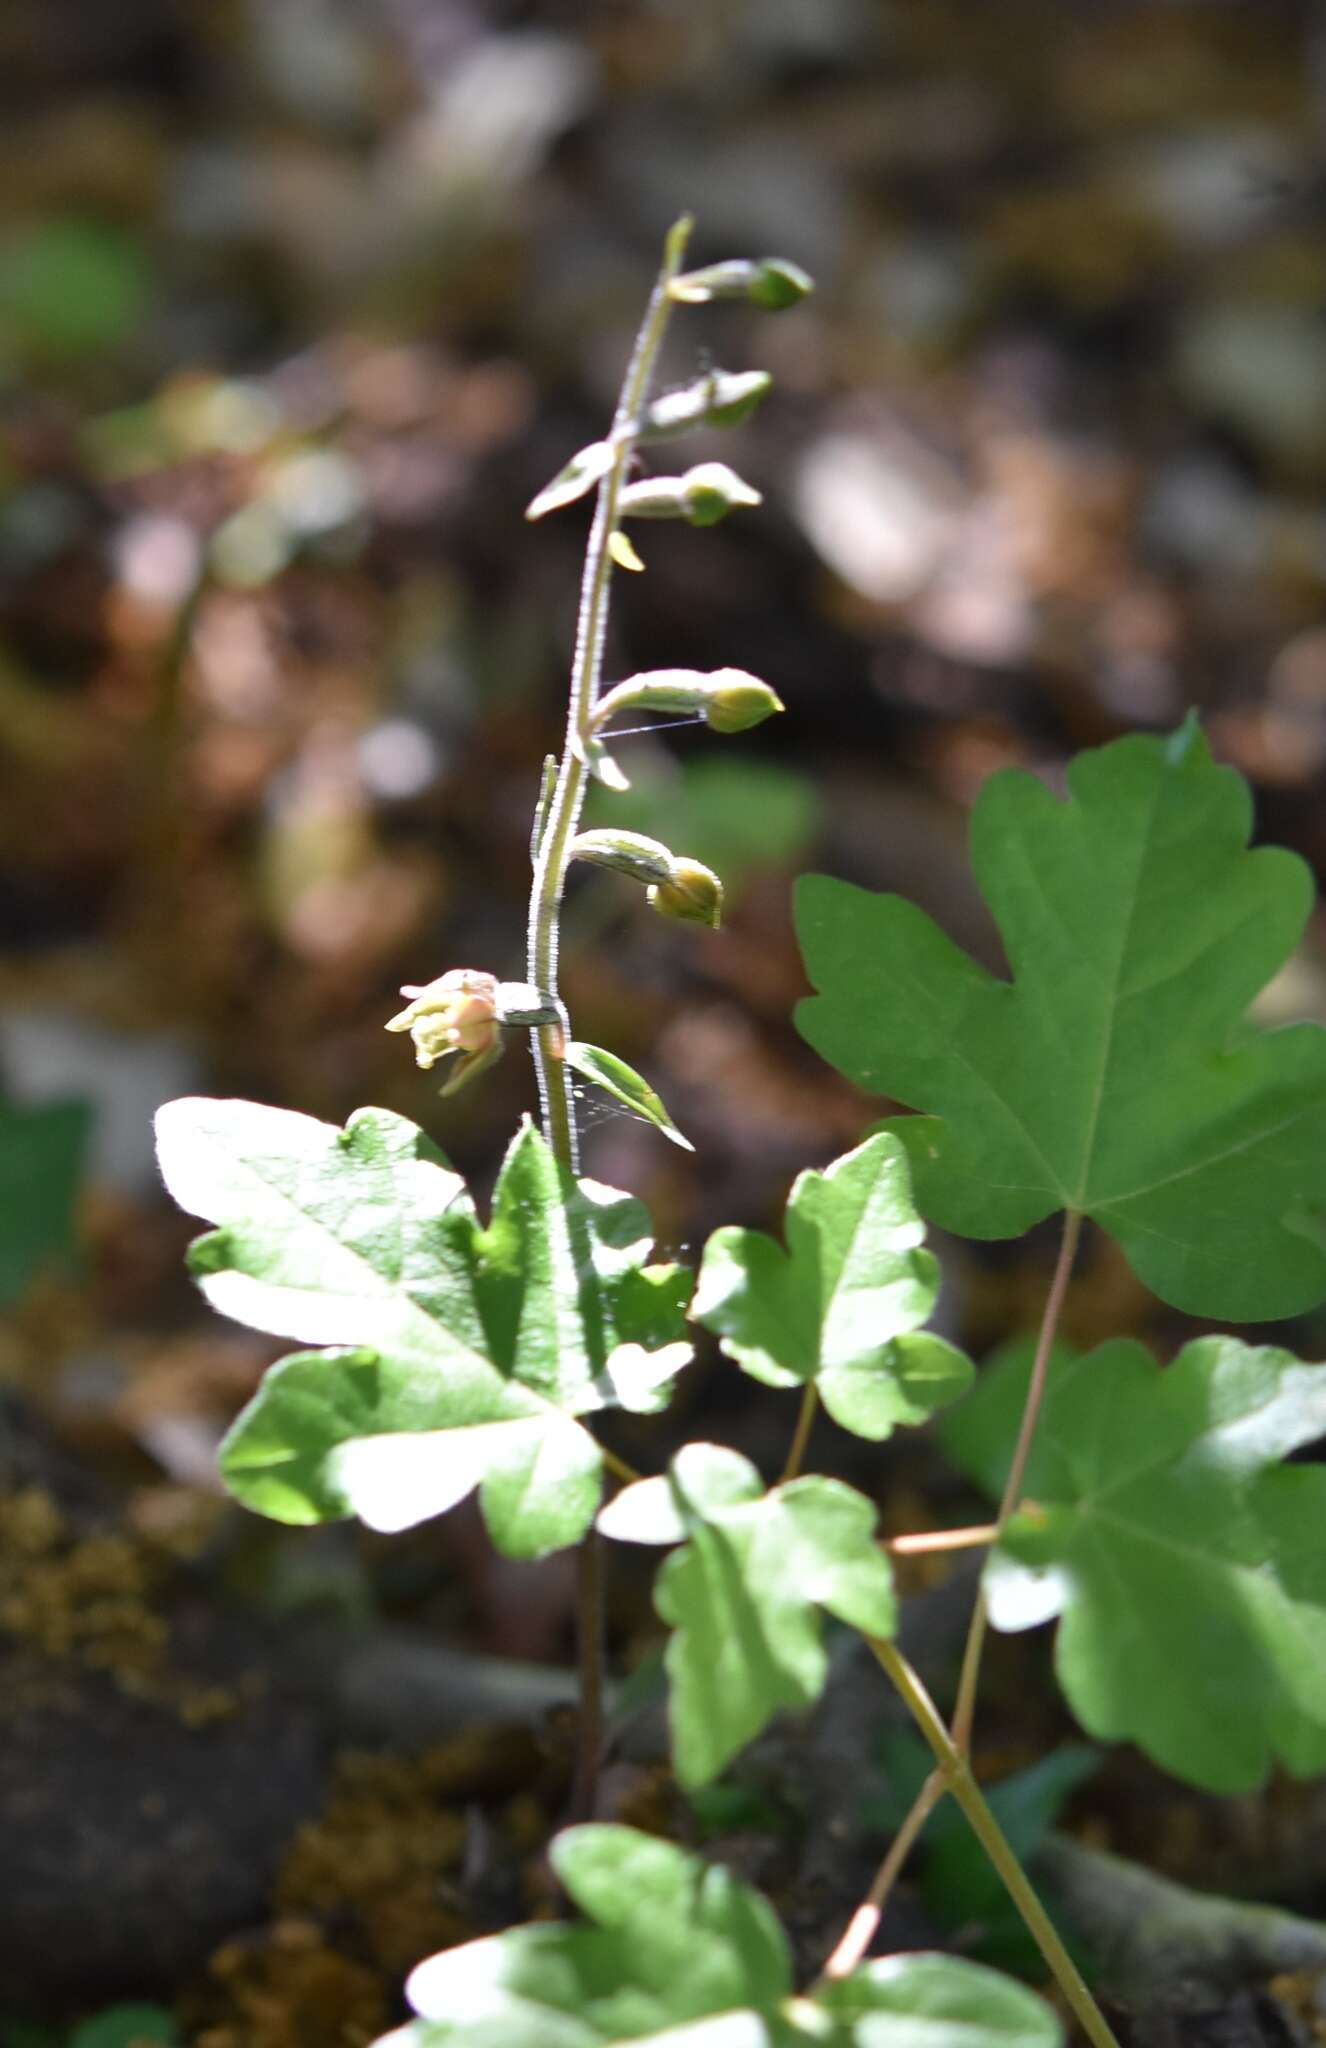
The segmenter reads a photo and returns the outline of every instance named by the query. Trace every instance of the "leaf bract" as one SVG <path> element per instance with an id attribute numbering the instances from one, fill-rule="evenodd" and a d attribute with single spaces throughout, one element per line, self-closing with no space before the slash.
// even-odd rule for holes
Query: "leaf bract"
<path id="1" fill-rule="evenodd" d="M 636 1070 L 617 1055 L 584 1041 L 568 1041 L 563 1052 L 567 1064 L 592 1082 L 634 1115 L 651 1123 L 682 1149 L 693 1151 L 694 1147 L 676 1125 L 661 1098 Z"/>
<path id="2" fill-rule="evenodd" d="M 535 521 L 578 500 L 589 493 L 607 473 L 616 457 L 616 451 L 611 441 L 600 441 L 588 445 L 577 452 L 551 481 L 538 492 L 527 508 L 525 516 L 528 521 Z"/>

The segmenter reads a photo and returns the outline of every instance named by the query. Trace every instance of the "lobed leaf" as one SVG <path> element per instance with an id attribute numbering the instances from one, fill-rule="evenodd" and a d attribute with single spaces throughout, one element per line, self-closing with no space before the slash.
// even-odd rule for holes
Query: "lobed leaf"
<path id="1" fill-rule="evenodd" d="M 477 1487 L 490 1534 L 510 1556 L 536 1556 L 580 1540 L 598 1505 L 601 1460 L 596 1443 L 577 1418 L 605 1406 L 656 1407 L 687 1355 L 682 1309 L 689 1280 L 674 1266 L 650 1266 L 648 1215 L 635 1199 L 561 1173 L 539 1135 L 525 1124 L 509 1150 L 495 1190 L 490 1226 L 482 1228 L 462 1182 L 418 1128 L 385 1110 L 360 1110 L 341 1131 L 294 1112 L 193 1098 L 168 1105 L 157 1117 L 159 1159 L 167 1185 L 183 1207 L 223 1225 L 193 1245 L 189 1262 L 206 1296 L 221 1311 L 268 1331 L 338 1348 L 295 1355 L 275 1365 L 222 1444 L 225 1482 L 248 1505 L 279 1520 L 309 1523 L 354 1513 L 376 1529 L 401 1529 L 449 1507 Z"/>
<path id="2" fill-rule="evenodd" d="M 598 1518 L 603 1533 L 628 1541 L 685 1543 L 661 1567 L 654 1596 L 659 1613 L 674 1631 L 667 1650 L 674 1763 L 679 1781 L 688 1788 L 708 1783 L 780 1709 L 809 1707 L 823 1689 L 828 1660 L 822 1643 L 821 1609 L 872 1636 L 891 1636 L 897 1621 L 890 1566 L 875 1537 L 876 1512 L 871 1502 L 840 1482 L 819 1476 L 796 1479 L 767 1492 L 754 1466 L 734 1451 L 694 1443 L 680 1450 L 666 1475 L 627 1487 Z"/>
<path id="3" fill-rule="evenodd" d="M 893 1956 L 867 1964 L 848 1977 L 831 1983 L 819 1992 L 817 2002 L 843 2028 L 843 2037 L 856 2048 L 1058 2048 L 1063 2033 L 1056 2015 L 1045 2002 L 1023 1986 L 982 1967 L 946 1955 L 917 1953 Z"/>
<path id="4" fill-rule="evenodd" d="M 974 1965 L 943 1956 L 905 1956 L 874 1963 L 806 1998 L 795 1996 L 788 1944 L 767 1901 L 728 1872 L 667 1842 L 620 1825 L 594 1824 L 568 1829 L 554 1840 L 551 1859 L 569 1898 L 588 1916 L 589 1924 L 537 1924 L 447 1950 L 418 1966 L 407 1983 L 407 1998 L 420 2018 L 377 2043 L 377 2048 L 606 2048 L 636 2040 L 665 2048 L 890 2048 L 1057 2048 L 1062 2033 L 1049 2007 L 1027 1990 Z"/>
<path id="5" fill-rule="evenodd" d="M 1326 1031 L 1311 1023 L 1260 1033 L 1245 1023 L 1247 1007 L 1297 944 L 1311 901 L 1311 879 L 1302 861 L 1279 849 L 1248 850 L 1251 800 L 1240 777 L 1213 764 L 1201 733 L 1191 724 L 1167 741 L 1135 736 L 1078 757 L 1069 770 L 1066 803 L 1020 771 L 995 775 L 982 790 L 972 817 L 973 867 L 1005 941 L 1012 981 L 988 975 L 909 902 L 812 875 L 798 886 L 797 923 L 809 975 L 820 992 L 799 1007 L 797 1025 L 818 1051 L 858 1084 L 924 1113 L 889 1121 L 909 1150 L 920 1211 L 940 1226 L 977 1238 L 1013 1237 L 1060 1208 L 1092 1216 L 1118 1241 L 1139 1277 L 1164 1300 L 1188 1312 L 1242 1321 L 1291 1316 L 1326 1296 Z"/>
<path id="6" fill-rule="evenodd" d="M 803 1172 L 794 1185 L 786 1208 L 786 1252 L 761 1232 L 729 1226 L 716 1231 L 706 1244 L 691 1316 L 719 1335 L 722 1350 L 753 1377 L 778 1388 L 814 1382 L 828 1411 L 842 1426 L 870 1440 L 883 1440 L 898 1423 L 915 1425 L 968 1390 L 974 1374 L 970 1362 L 944 1339 L 917 1329 L 933 1312 L 938 1286 L 938 1263 L 922 1246 L 925 1232 L 912 1201 L 906 1152 L 897 1136 L 881 1132 L 822 1172 Z"/>
<path id="7" fill-rule="evenodd" d="M 1212 1337 L 1190 1343 L 1164 1371 L 1140 1343 L 1123 1339 L 1053 1367 L 1027 1480 L 1028 1499 L 986 1567 L 991 1621 L 1008 1630 L 1057 1619 L 1056 1667 L 1065 1695 L 1083 1727 L 1099 1739 L 1132 1739 L 1172 1774 L 1213 1791 L 1232 1793 L 1256 1787 L 1276 1759 L 1300 1776 L 1326 1769 L 1326 1472 L 1318 1466 L 1282 1462 L 1292 1451 L 1326 1433 L 1326 1366 L 1302 1364 L 1285 1351 Z M 958 1463 L 996 1491 L 1009 1456 L 1028 1362 L 1012 1353 L 944 1429 Z"/>

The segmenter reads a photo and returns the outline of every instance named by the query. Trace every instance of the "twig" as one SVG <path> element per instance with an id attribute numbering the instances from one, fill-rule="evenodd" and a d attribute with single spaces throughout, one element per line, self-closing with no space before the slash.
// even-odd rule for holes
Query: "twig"
<path id="1" fill-rule="evenodd" d="M 884 1539 L 882 1547 L 891 1554 L 900 1556 L 921 1555 L 981 1547 L 993 1543 L 997 1533 L 995 1523 L 929 1532 L 903 1533 Z"/>

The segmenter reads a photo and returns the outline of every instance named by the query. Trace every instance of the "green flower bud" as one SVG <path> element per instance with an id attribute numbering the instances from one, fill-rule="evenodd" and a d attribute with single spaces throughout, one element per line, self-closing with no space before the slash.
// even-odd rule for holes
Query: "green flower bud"
<path id="1" fill-rule="evenodd" d="M 701 427 L 730 428 L 746 422 L 772 386 L 772 377 L 766 372 L 731 373 L 715 370 L 683 389 L 660 397 L 647 408 L 641 424 L 640 440 L 657 440 Z"/>
<path id="2" fill-rule="evenodd" d="M 711 672 L 675 669 L 642 672 L 612 687 L 600 700 L 591 717 L 595 732 L 623 711 L 700 713 L 715 732 L 730 733 L 745 730 L 784 708 L 776 693 L 759 679 L 741 670 L 729 668 Z"/>
<path id="3" fill-rule="evenodd" d="M 813 289 L 813 281 L 803 269 L 786 259 L 766 258 L 753 260 L 733 259 L 676 277 L 669 288 L 670 296 L 679 303 L 701 304 L 720 299 L 740 299 L 769 311 L 781 310 L 801 302 Z"/>
<path id="4" fill-rule="evenodd" d="M 777 694 L 769 685 L 739 670 L 717 671 L 705 709 L 706 720 L 711 729 L 721 734 L 733 734 L 753 727 L 784 708 Z"/>
<path id="5" fill-rule="evenodd" d="M 715 462 L 696 465 L 679 477 L 644 478 L 625 487 L 619 501 L 621 514 L 638 518 L 681 518 L 696 526 L 714 525 L 736 507 L 760 504 L 761 496 L 726 464 Z"/>
<path id="6" fill-rule="evenodd" d="M 683 515 L 692 525 L 704 527 L 717 523 L 736 507 L 756 505 L 761 502 L 761 494 L 748 485 L 725 464 L 715 462 L 694 466 L 682 480 Z"/>
<path id="7" fill-rule="evenodd" d="M 721 881 L 713 871 L 695 860 L 682 858 L 674 860 L 668 879 L 648 888 L 647 899 L 650 907 L 663 916 L 676 920 L 699 923 L 715 930 L 721 925 L 723 894 Z"/>

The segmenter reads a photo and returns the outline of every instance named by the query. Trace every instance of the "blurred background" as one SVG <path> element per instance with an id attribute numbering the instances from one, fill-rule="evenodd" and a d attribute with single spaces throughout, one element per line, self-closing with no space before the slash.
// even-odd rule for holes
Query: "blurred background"
<path id="1" fill-rule="evenodd" d="M 667 223 L 694 209 L 693 261 L 776 253 L 814 273 L 817 295 L 776 319 L 728 306 L 674 319 L 661 381 L 765 366 L 776 385 L 753 424 L 681 449 L 731 461 L 765 496 L 715 531 L 641 528 L 644 577 L 618 577 L 608 668 L 744 666 L 777 688 L 787 715 L 735 740 L 684 727 L 624 743 L 633 792 L 595 807 L 719 868 L 730 908 L 719 935 L 650 919 L 629 882 L 578 877 L 565 914 L 563 985 L 579 1033 L 641 1066 L 700 1149 L 687 1156 L 608 1104 L 584 1104 L 586 1169 L 647 1199 L 665 1249 L 691 1257 L 718 1221 L 773 1222 L 793 1174 L 854 1142 L 873 1108 L 812 1057 L 789 1023 L 803 984 L 787 908 L 791 878 L 810 866 L 911 895 L 992 965 L 999 950 L 965 870 L 965 810 L 987 774 L 1015 762 L 1055 780 L 1072 751 L 1200 709 L 1215 747 L 1255 784 L 1260 831 L 1326 865 L 1326 14 L 1307 0 L 548 0 L 4 0 L 0 32 L 0 1287 L 11 1564 L 0 1564 L 0 1622 L 22 1649 L 133 1671 L 106 1643 L 179 1552 L 208 1566 L 188 1596 L 207 1636 L 213 1582 L 277 1613 L 317 1604 L 426 1619 L 478 1648 L 551 1659 L 566 1649 L 566 1600 L 430 1531 L 394 1549 L 235 1529 L 213 1497 L 215 1439 L 278 1348 L 208 1318 L 179 1267 L 190 1229 L 157 1190 L 149 1113 L 177 1093 L 245 1094 L 338 1120 L 363 1101 L 407 1112 L 485 1189 L 534 1084 L 523 1047 L 454 1101 L 382 1029 L 399 987 L 463 965 L 521 974 L 531 812 L 543 755 L 560 742 L 586 506 L 525 526 L 529 497 L 605 425 Z M 1045 1285 L 1044 1247 L 947 1255 L 945 1324 L 979 1350 L 1028 1324 Z M 1070 1312 L 1077 1335 L 1165 1326 L 1105 1247 L 1096 1249 Z M 145 1973 L 171 1989 L 258 1906 L 242 1884 Z M 1266 1012 L 1326 1017 L 1320 922 Z M 245 1865 L 263 1872 L 323 1781 L 305 1756 Z M 57 1942 L 63 1896 L 14 1934 L 38 2017 L 55 1994 L 33 1947 Z M 138 1987 L 117 1926 L 72 2001 Z M 26 1791 L 52 1739 L 46 1697 L 0 1768 Z M 232 2036 L 214 2010 L 213 2048 L 285 2048 L 249 2014 Z M 710 1369 L 679 1428 L 736 1398 Z M 907 1522 L 906 1473 L 885 1511 Z M 86 1752 L 75 1701 L 68 1757 Z"/>

